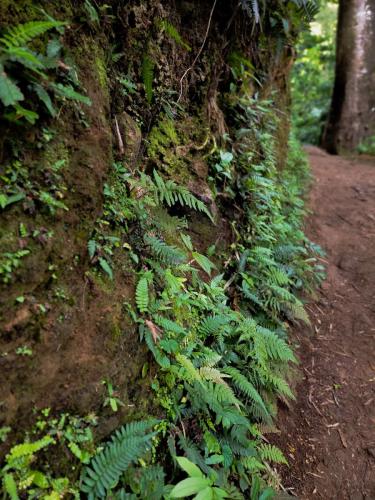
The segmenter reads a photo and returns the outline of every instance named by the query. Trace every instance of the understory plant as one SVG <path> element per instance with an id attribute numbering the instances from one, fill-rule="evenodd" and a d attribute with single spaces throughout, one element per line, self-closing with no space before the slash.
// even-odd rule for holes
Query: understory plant
<path id="1" fill-rule="evenodd" d="M 46 21 L 33 21 L 8 28 L 0 38 L 0 116 L 12 121 L 19 122 L 25 121 L 34 124 L 39 117 L 39 105 L 35 106 L 35 97 L 38 104 L 41 103 L 48 114 L 55 117 L 57 113 L 52 99 L 70 99 L 90 105 L 90 99 L 77 91 L 78 82 L 75 70 L 64 63 L 62 59 L 63 47 L 60 40 L 66 23 L 50 19 Z M 37 51 L 32 44 L 37 40 L 40 46 L 40 37 L 52 30 L 57 30 L 60 36 L 53 36 L 48 39 L 45 51 Z"/>
<path id="2" fill-rule="evenodd" d="M 232 225 L 235 236 L 225 268 L 220 269 L 205 255 L 197 251 L 188 233 L 187 217 L 171 215 L 171 208 L 200 211 L 203 217 L 213 218 L 205 205 L 186 189 L 158 173 L 130 172 L 124 165 L 115 164 L 112 186 L 107 186 L 106 221 L 121 239 L 117 228 L 121 225 L 129 236 L 125 247 L 138 268 L 134 304 L 125 305 L 139 328 L 140 341 L 145 341 L 159 367 L 158 375 L 151 381 L 155 396 L 163 412 L 162 419 L 128 424 L 117 431 L 111 440 L 82 472 L 82 490 L 89 498 L 152 499 L 193 497 L 199 499 L 228 498 L 271 498 L 280 481 L 273 467 L 277 463 L 287 463 L 283 453 L 265 439 L 264 432 L 272 427 L 278 399 L 293 398 L 288 382 L 289 366 L 297 361 L 286 339 L 289 321 L 309 321 L 302 302 L 297 296 L 298 291 L 311 289 L 321 279 L 323 270 L 318 264 L 319 250 L 306 237 L 300 228 L 305 212 L 301 195 L 308 178 L 307 164 L 296 142 L 291 138 L 288 162 L 283 171 L 277 170 L 274 137 L 277 124 L 272 101 L 259 101 L 242 92 L 237 98 L 229 100 L 228 110 L 236 124 L 234 135 L 227 138 L 227 149 L 212 157 L 213 171 L 211 177 L 218 204 L 223 193 L 230 197 L 239 212 Z M 99 243 L 92 253 L 93 263 L 102 250 Z M 225 163 L 225 177 L 217 162 Z M 92 241 L 100 241 L 98 232 Z"/>

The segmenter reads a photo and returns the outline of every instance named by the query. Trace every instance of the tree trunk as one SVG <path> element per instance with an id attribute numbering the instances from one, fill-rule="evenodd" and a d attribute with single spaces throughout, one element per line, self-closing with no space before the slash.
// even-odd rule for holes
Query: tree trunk
<path id="1" fill-rule="evenodd" d="M 331 153 L 342 153 L 354 151 L 360 142 L 370 136 L 375 134 L 375 0 L 340 0 L 337 35 L 336 64 L 335 82 L 329 118 L 322 140 L 323 146 Z"/>

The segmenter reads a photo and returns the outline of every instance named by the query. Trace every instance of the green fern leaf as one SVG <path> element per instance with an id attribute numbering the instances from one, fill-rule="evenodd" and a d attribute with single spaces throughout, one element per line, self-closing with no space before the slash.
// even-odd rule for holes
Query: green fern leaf
<path id="1" fill-rule="evenodd" d="M 177 335 L 186 335 L 186 330 L 181 326 L 175 322 L 167 318 L 165 318 L 159 315 L 155 315 L 153 318 L 156 324 L 160 327 L 167 332 L 169 332 L 173 333 Z"/>
<path id="2" fill-rule="evenodd" d="M 160 260 L 166 264 L 171 265 L 177 265 L 187 261 L 185 253 L 180 249 L 172 245 L 169 245 L 162 240 L 153 236 L 144 235 L 145 242 L 150 248 L 153 254 L 157 256 Z"/>
<path id="3" fill-rule="evenodd" d="M 281 450 L 277 447 L 273 445 L 262 443 L 259 447 L 259 452 L 261 459 L 267 461 L 276 463 L 281 464 L 285 464 L 287 465 L 288 463 L 286 459 Z"/>
<path id="4" fill-rule="evenodd" d="M 89 106 L 91 105 L 91 99 L 77 92 L 70 86 L 59 83 L 55 84 L 56 83 L 51 83 L 50 86 L 54 91 L 57 94 L 61 97 L 81 102 Z"/>
<path id="5" fill-rule="evenodd" d="M 56 116 L 56 111 L 53 106 L 51 99 L 48 93 L 42 86 L 38 84 L 33 84 L 33 88 L 41 101 L 42 101 L 48 111 L 52 117 Z"/>
<path id="6" fill-rule="evenodd" d="M 153 433 L 145 433 L 154 425 L 154 421 L 146 423 L 142 423 L 138 426 L 125 426 L 114 434 L 110 443 L 97 455 L 92 460 L 89 466 L 84 468 L 82 476 L 82 485 L 81 490 L 88 495 L 89 500 L 93 500 L 99 498 L 105 498 L 108 491 L 116 486 L 121 476 L 129 466 L 144 455 L 150 447 Z"/>
<path id="7" fill-rule="evenodd" d="M 149 301 L 148 280 L 144 275 L 139 281 L 136 288 L 136 303 L 139 310 L 142 314 L 148 310 Z"/>
<path id="8" fill-rule="evenodd" d="M 55 443 L 54 439 L 49 436 L 46 436 L 41 439 L 31 443 L 23 443 L 15 446 L 11 449 L 9 454 L 6 457 L 7 465 L 12 466 L 13 463 L 18 459 L 26 456 L 30 456 L 42 449 L 50 445 Z"/>
<path id="9" fill-rule="evenodd" d="M 159 24 L 160 28 L 164 30 L 177 44 L 189 51 L 191 51 L 191 47 L 185 42 L 178 31 L 174 25 L 167 20 L 163 19 L 164 20 L 160 20 L 158 24 Z"/>
<path id="10" fill-rule="evenodd" d="M 260 417 L 268 422 L 271 421 L 271 417 L 269 411 L 268 411 L 262 398 L 256 389 L 251 383 L 240 371 L 233 367 L 228 367 L 224 369 L 226 373 L 231 376 L 234 384 L 238 389 L 240 391 L 250 400 L 251 406 L 255 416 Z"/>
<path id="11" fill-rule="evenodd" d="M 66 22 L 52 21 L 32 21 L 18 26 L 9 28 L 5 34 L 0 38 L 0 42 L 7 47 L 19 47 L 26 44 L 33 39 L 54 28 L 58 28 L 66 25 Z"/>

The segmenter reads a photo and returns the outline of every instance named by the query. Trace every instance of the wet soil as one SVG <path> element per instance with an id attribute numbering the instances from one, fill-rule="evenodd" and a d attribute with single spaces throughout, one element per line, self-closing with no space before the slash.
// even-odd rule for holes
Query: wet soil
<path id="1" fill-rule="evenodd" d="M 310 238 L 326 250 L 327 279 L 322 286 L 317 301 L 308 307 L 312 324 L 311 328 L 298 328 L 293 337 L 300 361 L 301 378 L 295 388 L 296 402 L 289 408 L 281 409 L 278 424 L 281 434 L 274 440 L 284 451 L 291 467 L 281 470 L 284 488 L 291 494 L 302 499 L 335 499 L 366 500 L 375 499 L 375 284 L 375 159 L 333 157 L 316 148 L 308 148 L 314 179 L 309 202 L 312 214 L 307 223 L 307 232 Z"/>

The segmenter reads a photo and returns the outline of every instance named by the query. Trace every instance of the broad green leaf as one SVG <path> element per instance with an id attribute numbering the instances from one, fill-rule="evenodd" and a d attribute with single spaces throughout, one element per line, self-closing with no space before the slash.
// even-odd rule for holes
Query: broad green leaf
<path id="1" fill-rule="evenodd" d="M 104 270 L 111 280 L 113 280 L 113 272 L 110 266 L 107 261 L 103 258 L 99 258 L 99 263 L 103 270 Z"/>
<path id="2" fill-rule="evenodd" d="M 195 496 L 193 500 L 213 500 L 213 491 L 212 487 L 208 486 L 206 488 L 201 491 Z"/>
<path id="3" fill-rule="evenodd" d="M 209 275 L 211 274 L 212 269 L 215 269 L 216 267 L 207 257 L 197 252 L 193 252 L 192 254 L 195 260 L 202 269 Z"/>
<path id="4" fill-rule="evenodd" d="M 0 194 L 0 207 L 3 209 L 7 206 L 7 202 L 8 198 L 5 194 Z"/>
<path id="5" fill-rule="evenodd" d="M 56 114 L 56 112 L 54 108 L 50 97 L 48 93 L 42 86 L 38 84 L 34 84 L 33 87 L 40 100 L 41 100 L 47 109 L 50 114 L 53 118 Z"/>
<path id="6" fill-rule="evenodd" d="M 198 477 L 192 477 L 187 479 L 183 480 L 175 486 L 172 490 L 170 494 L 170 498 L 184 498 L 194 494 L 198 493 L 206 488 L 211 485 L 209 479 Z"/>
<path id="7" fill-rule="evenodd" d="M 212 487 L 213 494 L 214 492 L 214 497 L 218 499 L 223 499 L 228 498 L 228 493 L 224 490 L 220 488 L 216 487 L 214 487 L 213 489 Z"/>
<path id="8" fill-rule="evenodd" d="M 203 478 L 204 476 L 203 474 L 197 466 L 185 457 L 176 457 L 176 459 L 180 467 L 191 477 L 198 477 Z"/>
<path id="9" fill-rule="evenodd" d="M 96 241 L 94 240 L 89 240 L 87 245 L 88 247 L 88 251 L 90 259 L 91 257 L 92 259 L 94 255 L 96 250 Z"/>
<path id="10" fill-rule="evenodd" d="M 15 203 L 24 199 L 25 198 L 25 194 L 23 193 L 16 193 L 12 195 L 7 197 L 6 207 L 7 206 L 11 204 Z"/>

